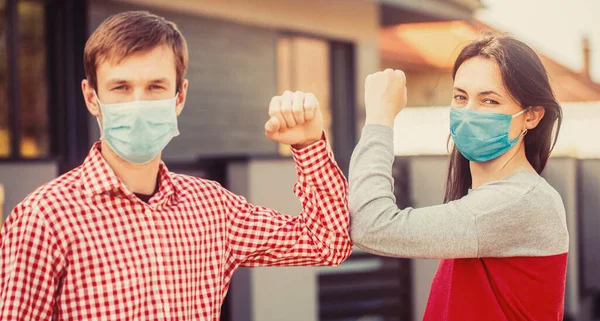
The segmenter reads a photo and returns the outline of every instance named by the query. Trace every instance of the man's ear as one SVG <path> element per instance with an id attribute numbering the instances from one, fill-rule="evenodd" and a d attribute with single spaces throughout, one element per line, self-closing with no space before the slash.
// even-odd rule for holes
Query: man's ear
<path id="1" fill-rule="evenodd" d="M 81 85 L 82 91 L 84 98 L 85 103 L 88 110 L 92 115 L 96 117 L 100 116 L 100 107 L 96 98 L 96 95 L 91 85 L 87 79 L 83 79 Z"/>
<path id="2" fill-rule="evenodd" d="M 189 80 L 185 79 L 182 84 L 181 89 L 178 93 L 177 95 L 176 108 L 176 113 L 178 117 L 181 113 L 184 107 L 186 99 L 188 86 L 188 81 Z"/>

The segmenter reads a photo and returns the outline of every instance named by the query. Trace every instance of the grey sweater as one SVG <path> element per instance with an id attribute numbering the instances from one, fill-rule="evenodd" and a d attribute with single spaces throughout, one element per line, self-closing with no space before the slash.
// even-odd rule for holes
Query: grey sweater
<path id="1" fill-rule="evenodd" d="M 351 237 L 355 245 L 368 252 L 384 256 L 426 258 L 462 258 L 528 256 L 545 256 L 568 252 L 568 237 L 565 210 L 560 196 L 541 176 L 528 171 L 520 171 L 505 179 L 489 183 L 475 189 L 459 200 L 440 205 L 416 209 L 412 208 L 398 209 L 393 192 L 392 164 L 394 160 L 393 139 L 393 130 L 387 126 L 369 125 L 363 129 L 362 137 L 352 156 L 349 172 L 349 206 L 351 213 Z"/>

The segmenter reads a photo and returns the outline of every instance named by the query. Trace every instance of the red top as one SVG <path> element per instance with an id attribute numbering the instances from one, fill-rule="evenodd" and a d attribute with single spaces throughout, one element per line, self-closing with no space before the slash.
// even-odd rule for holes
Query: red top
<path id="1" fill-rule="evenodd" d="M 434 278 L 425 314 L 423 321 L 467 321 L 472 320 L 483 321 L 510 321 L 515 320 L 544 321 L 563 320 L 563 315 L 567 260 L 567 253 L 552 256 L 495 258 L 454 259 L 442 260 Z"/>

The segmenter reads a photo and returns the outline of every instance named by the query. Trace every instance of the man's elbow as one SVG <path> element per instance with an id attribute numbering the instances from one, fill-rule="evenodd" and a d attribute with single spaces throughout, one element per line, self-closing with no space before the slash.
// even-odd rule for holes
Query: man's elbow
<path id="1" fill-rule="evenodd" d="M 325 256 L 324 264 L 327 266 L 338 266 L 348 259 L 351 254 L 353 246 L 352 241 L 348 238 L 344 240 L 342 245 L 337 246 L 334 248 L 330 249 L 329 254 Z"/>

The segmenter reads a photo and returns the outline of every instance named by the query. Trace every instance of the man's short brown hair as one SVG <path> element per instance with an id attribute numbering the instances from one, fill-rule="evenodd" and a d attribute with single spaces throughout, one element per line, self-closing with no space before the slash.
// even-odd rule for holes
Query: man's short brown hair
<path id="1" fill-rule="evenodd" d="M 97 66 L 104 61 L 109 61 L 117 64 L 130 55 L 149 51 L 160 45 L 166 45 L 172 49 L 175 57 L 176 75 L 177 79 L 176 89 L 180 91 L 187 70 L 188 60 L 187 44 L 183 36 L 174 23 L 146 11 L 129 11 L 114 15 L 108 18 L 95 30 L 86 43 L 84 51 L 84 69 L 86 77 L 92 88 L 97 89 Z"/>

